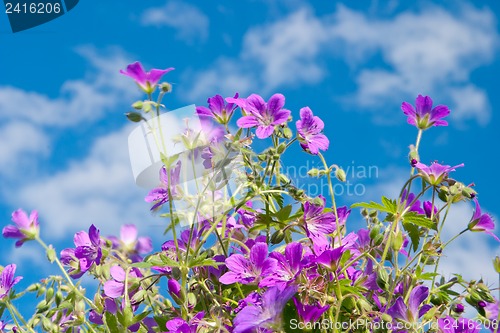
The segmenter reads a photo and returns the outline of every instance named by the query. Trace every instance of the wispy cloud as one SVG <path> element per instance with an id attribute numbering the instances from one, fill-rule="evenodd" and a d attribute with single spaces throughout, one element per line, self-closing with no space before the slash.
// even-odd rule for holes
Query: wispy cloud
<path id="1" fill-rule="evenodd" d="M 124 68 L 129 62 L 126 55 L 119 49 L 112 49 L 108 52 L 99 52 L 91 46 L 77 47 L 76 52 L 82 56 L 89 64 L 89 69 L 84 78 L 68 80 L 62 84 L 59 96 L 55 98 L 33 91 L 26 91 L 18 87 L 6 86 L 0 86 L 0 115 L 4 123 L 1 127 L 0 138 L 3 142 L 9 142 L 0 147 L 0 176 L 21 177 L 18 169 L 29 170 L 37 157 L 49 155 L 53 138 L 50 132 L 55 129 L 59 130 L 97 121 L 108 112 L 115 109 L 123 101 L 122 96 L 126 95 L 132 98 L 139 95 L 137 87 L 131 80 L 125 80 L 116 68 Z"/>
<path id="2" fill-rule="evenodd" d="M 176 35 L 178 39 L 185 41 L 189 43 L 195 41 L 204 41 L 208 38 L 209 22 L 208 17 L 196 7 L 190 4 L 180 1 L 175 0 L 173 1 L 169 1 L 163 6 L 150 8 L 144 11 L 141 17 L 141 23 L 146 26 L 166 27 L 170 27 L 176 30 Z"/>
<path id="3" fill-rule="evenodd" d="M 382 101 L 398 101 L 402 96 L 413 97 L 416 93 L 431 94 L 439 97 L 440 101 L 451 102 L 456 111 L 451 116 L 461 120 L 475 119 L 481 125 L 487 124 L 491 112 L 487 96 L 484 90 L 470 82 L 470 77 L 473 70 L 489 63 L 493 58 L 499 40 L 493 13 L 487 9 L 478 9 L 465 4 L 452 11 L 433 6 L 417 13 L 411 12 L 404 12 L 390 19 L 373 18 L 340 5 L 335 13 L 331 29 L 333 39 L 345 44 L 341 52 L 349 57 L 354 65 L 364 65 L 356 75 L 358 90 L 354 95 L 356 104 L 369 108 L 377 109 Z M 367 63 L 376 54 L 381 55 L 387 66 L 367 68 Z"/>
<path id="4" fill-rule="evenodd" d="M 343 99 L 351 109 L 377 110 L 373 117 L 383 116 L 385 111 L 380 112 L 380 105 L 388 103 L 397 104 L 403 99 L 413 100 L 418 93 L 432 95 L 437 103 L 450 105 L 453 110 L 452 117 L 462 122 L 473 120 L 482 125 L 488 124 L 491 114 L 491 109 L 486 91 L 471 81 L 471 73 L 477 68 L 488 65 L 493 59 L 499 40 L 493 13 L 488 9 L 478 9 L 469 5 L 463 4 L 452 10 L 432 6 L 418 12 L 404 12 L 387 17 L 380 18 L 339 5 L 335 12 L 321 16 L 315 15 L 309 7 L 305 6 L 273 22 L 253 27 L 246 32 L 239 56 L 235 58 L 220 57 L 208 69 L 187 73 L 193 83 L 191 87 L 182 89 L 185 100 L 196 101 L 216 93 L 231 95 L 237 88 L 242 94 L 257 91 L 266 95 L 281 87 L 298 88 L 304 85 L 324 84 L 324 79 L 330 75 L 327 64 L 329 59 L 343 59 L 352 70 L 353 79 L 357 89 Z"/>

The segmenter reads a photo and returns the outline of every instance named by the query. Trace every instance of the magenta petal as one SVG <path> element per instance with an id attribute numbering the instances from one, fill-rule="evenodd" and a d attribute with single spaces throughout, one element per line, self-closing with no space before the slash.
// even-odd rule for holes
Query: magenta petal
<path id="1" fill-rule="evenodd" d="M 92 244 L 97 245 L 101 244 L 100 243 L 100 237 L 99 230 L 92 224 L 89 229 L 89 238 Z"/>
<path id="2" fill-rule="evenodd" d="M 257 115 L 261 114 L 265 111 L 266 107 L 266 104 L 262 97 L 256 94 L 251 94 L 246 100 L 246 105 L 245 107 L 247 111 L 253 113 L 251 114 Z"/>
<path id="3" fill-rule="evenodd" d="M 417 115 L 416 114 L 415 110 L 413 106 L 407 102 L 403 102 L 401 106 L 402 111 L 403 109 L 404 114 L 408 116 L 412 116 L 413 118 Z"/>
<path id="4" fill-rule="evenodd" d="M 117 298 L 123 295 L 124 293 L 124 284 L 120 282 L 114 281 L 106 281 L 103 288 L 104 289 L 104 293 L 109 297 L 113 298 Z"/>
<path id="5" fill-rule="evenodd" d="M 144 85 L 146 82 L 146 74 L 142 65 L 140 62 L 135 62 L 129 65 L 128 64 L 126 71 L 120 70 L 120 73 L 130 77 L 139 83 L 139 84 Z"/>
<path id="6" fill-rule="evenodd" d="M 281 94 L 274 94 L 269 100 L 267 105 L 269 110 L 273 113 L 277 112 L 282 109 L 285 104 L 285 97 Z"/>
<path id="7" fill-rule="evenodd" d="M 429 96 L 425 96 L 419 95 L 418 96 L 416 100 L 416 114 L 422 116 L 429 114 L 432 108 L 433 101 L 432 100 Z"/>
<path id="8" fill-rule="evenodd" d="M 274 131 L 274 127 L 273 125 L 270 125 L 266 126 L 259 126 L 256 131 L 256 136 L 260 139 L 264 139 L 269 137 Z"/>
<path id="9" fill-rule="evenodd" d="M 157 69 L 153 69 L 148 73 L 146 73 L 146 78 L 151 84 L 152 85 L 156 85 L 163 75 L 175 69 L 171 67 L 163 70 Z"/>
<path id="10" fill-rule="evenodd" d="M 30 220 L 27 215 L 23 210 L 19 209 L 12 213 L 12 220 L 19 228 L 24 229 L 29 229 L 31 223 Z"/>
<path id="11" fill-rule="evenodd" d="M 12 225 L 7 225 L 9 226 L 4 227 L 2 233 L 4 238 L 22 238 L 26 237 L 24 235 L 16 226 Z"/>
<path id="12" fill-rule="evenodd" d="M 131 224 L 126 224 L 121 227 L 120 232 L 120 237 L 124 244 L 131 244 L 135 242 L 137 238 L 137 228 L 135 225 Z"/>
<path id="13" fill-rule="evenodd" d="M 249 268 L 250 264 L 250 262 L 243 255 L 239 254 L 233 254 L 225 260 L 226 265 L 229 270 L 236 272 L 243 272 Z"/>
<path id="14" fill-rule="evenodd" d="M 237 126 L 241 128 L 249 128 L 257 126 L 259 123 L 255 116 L 243 116 L 237 120 Z"/>
<path id="15" fill-rule="evenodd" d="M 394 305 L 387 310 L 387 313 L 395 319 L 408 320 L 407 315 L 407 308 L 401 296 L 396 301 Z"/>
<path id="16" fill-rule="evenodd" d="M 74 236 L 74 243 L 77 247 L 84 246 L 90 246 L 91 244 L 91 242 L 88 234 L 84 231 L 79 231 L 81 232 L 77 232 Z"/>
<path id="17" fill-rule="evenodd" d="M 241 275 L 234 272 L 227 272 L 219 278 L 219 282 L 226 285 L 235 283 L 240 282 L 244 284 L 248 283 L 246 281 L 242 281 L 242 279 Z"/>
<path id="18" fill-rule="evenodd" d="M 272 125 L 280 125 L 284 123 L 288 120 L 288 116 L 289 117 L 291 112 L 289 110 L 285 110 L 283 109 L 279 111 L 276 111 L 274 114 L 274 119 L 272 123 Z"/>
<path id="19" fill-rule="evenodd" d="M 206 107 L 202 106 L 198 106 L 196 107 L 196 111 L 198 115 L 198 116 L 202 116 L 213 117 L 212 111 Z"/>
<path id="20" fill-rule="evenodd" d="M 136 251 L 141 254 L 147 253 L 152 251 L 153 247 L 151 238 L 147 237 L 139 237 L 136 246 Z"/>
<path id="21" fill-rule="evenodd" d="M 110 273 L 114 280 L 121 282 L 125 281 L 126 276 L 125 272 L 122 267 L 118 266 L 114 266 L 110 269 Z"/>
<path id="22" fill-rule="evenodd" d="M 259 242 L 254 245 L 251 249 L 250 254 L 250 260 L 252 264 L 256 267 L 262 267 L 262 266 L 268 255 L 268 247 L 266 243 L 263 243 Z"/>
<path id="23" fill-rule="evenodd" d="M 429 288 L 428 288 L 424 286 L 417 286 L 411 291 L 410 296 L 408 302 L 408 307 L 412 314 L 416 315 L 418 313 L 418 309 L 420 305 L 423 302 L 428 298 L 429 294 Z"/>

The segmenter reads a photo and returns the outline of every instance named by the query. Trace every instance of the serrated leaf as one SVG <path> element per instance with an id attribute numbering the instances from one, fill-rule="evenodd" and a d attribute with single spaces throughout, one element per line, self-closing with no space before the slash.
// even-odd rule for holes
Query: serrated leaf
<path id="1" fill-rule="evenodd" d="M 218 265 L 216 261 L 212 259 L 204 259 L 200 261 L 196 260 L 194 260 L 188 264 L 190 268 L 197 267 L 201 267 L 210 266 L 216 268 L 218 268 Z"/>
<path id="2" fill-rule="evenodd" d="M 351 205 L 351 208 L 360 208 L 375 209 L 379 211 L 386 212 L 391 212 L 386 207 L 378 203 L 372 201 L 369 203 L 364 202 L 358 203 L 354 203 L 356 204 Z"/>
<path id="3" fill-rule="evenodd" d="M 112 333 L 119 333 L 121 332 L 120 327 L 117 320 L 117 317 L 113 314 L 109 312 L 105 312 L 104 319 L 105 325 L 106 323 L 106 328 Z"/>
<path id="4" fill-rule="evenodd" d="M 383 196 L 382 198 L 382 202 L 385 208 L 389 209 L 389 212 L 395 214 L 397 211 L 397 204 L 395 200 L 391 200 Z"/>
<path id="5" fill-rule="evenodd" d="M 287 205 L 278 211 L 275 215 L 280 222 L 285 222 L 289 219 L 292 209 L 292 205 Z"/>
<path id="6" fill-rule="evenodd" d="M 418 249 L 420 241 L 420 237 L 419 230 L 417 226 L 411 223 L 408 223 L 404 222 L 402 223 L 403 227 L 408 234 L 411 240 L 412 246 L 413 251 L 416 252 Z"/>
<path id="7" fill-rule="evenodd" d="M 131 264 L 130 263 L 130 267 L 132 267 L 146 269 L 151 267 L 155 265 L 150 262 L 139 262 Z"/>
<path id="8" fill-rule="evenodd" d="M 427 215 L 418 214 L 415 212 L 406 212 L 402 217 L 403 221 L 407 223 L 411 223 L 418 226 L 427 228 L 432 229 L 435 227 L 435 223 L 430 220 L 430 219 L 425 216 Z"/>

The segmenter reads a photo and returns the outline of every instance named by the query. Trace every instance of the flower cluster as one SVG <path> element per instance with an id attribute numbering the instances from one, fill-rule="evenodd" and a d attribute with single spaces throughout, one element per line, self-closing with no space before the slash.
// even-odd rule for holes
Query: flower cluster
<path id="1" fill-rule="evenodd" d="M 40 239 L 37 211 L 28 216 L 22 209 L 12 214 L 14 224 L 3 228 L 4 237 L 18 239 L 16 247 L 27 241 L 36 241 L 46 250 L 49 260 L 61 266 L 63 276 L 52 276 L 28 287 L 27 291 L 43 297 L 32 318 L 26 321 L 10 303 L 17 295 L 13 288 L 19 281 L 14 263 L 5 267 L 0 275 L 0 315 L 6 308 L 18 327 L 31 332 L 36 327 L 52 332 L 148 332 L 193 333 L 213 332 L 256 333 L 290 332 L 293 323 L 320 332 L 342 332 L 357 322 L 355 332 L 424 332 L 430 327 L 439 332 L 478 332 L 481 325 L 495 332 L 498 324 L 498 301 L 483 280 L 467 281 L 458 275 L 450 279 L 436 273 L 439 262 L 449 243 L 440 239 L 449 211 L 456 202 L 470 202 L 476 206 L 471 219 L 463 222 L 463 232 L 484 232 L 497 239 L 492 216 L 482 212 L 475 190 L 451 177 L 460 164 L 453 167 L 433 162 L 429 166 L 419 161 L 418 149 L 422 132 L 433 126 L 447 126 L 443 118 L 451 112 L 445 105 L 433 107 L 430 97 L 418 95 L 415 108 L 406 102 L 401 105 L 409 123 L 418 129 L 417 141 L 410 154 L 411 174 L 397 198 L 382 197 L 381 202 L 360 202 L 348 207 L 338 205 L 332 189 L 333 172 L 340 182 L 346 178 L 337 165 L 328 165 L 323 155 L 331 143 L 324 132 L 325 124 L 308 106 L 300 108 L 297 121 L 292 121 L 293 110 L 286 109 L 284 95 L 274 94 L 267 101 L 256 93 L 244 98 L 237 93 L 232 97 L 213 96 L 208 99 L 208 106 L 197 106 L 196 115 L 202 118 L 204 135 L 198 135 L 187 127 L 177 143 L 184 144 L 187 154 L 171 156 L 158 144 L 163 165 L 159 171 L 158 185 L 145 196 L 152 210 L 164 218 L 167 238 L 156 251 L 150 238 L 139 236 L 135 225 L 123 225 L 119 236 L 103 237 L 95 225 L 74 235 L 74 247 L 62 250 L 58 259 L 54 249 Z M 127 116 L 134 121 L 158 121 L 164 95 L 170 91 L 168 83 L 158 83 L 170 69 L 145 71 L 140 63 L 133 63 L 122 73 L 132 78 L 147 95 L 147 99 L 133 103 L 135 116 Z M 327 179 L 329 192 L 313 198 L 281 172 L 282 156 L 289 152 L 318 158 L 323 166 L 310 174 Z M 78 280 L 85 275 L 97 280 L 97 291 L 90 299 Z M 190 194 L 182 176 L 191 173 L 202 178 L 195 195 Z M 475 319 L 466 319 L 463 315 L 466 302 L 478 313 Z M 256 140 L 271 146 L 257 153 L 253 145 Z M 364 228 L 348 232 L 359 222 L 365 222 Z M 334 328 L 317 325 L 326 321 L 335 324 Z M 155 102 L 152 95 L 160 85 L 161 90 Z M 0 332 L 6 331 L 6 323 L 1 321 Z M 500 270 L 498 257 L 494 266 Z M 187 227 L 180 222 L 190 220 Z"/>

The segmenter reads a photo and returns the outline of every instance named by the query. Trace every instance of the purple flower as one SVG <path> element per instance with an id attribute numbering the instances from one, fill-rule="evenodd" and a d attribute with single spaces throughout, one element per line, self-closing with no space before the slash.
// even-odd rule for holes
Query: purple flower
<path id="1" fill-rule="evenodd" d="M 344 246 L 342 246 L 332 249 L 327 249 L 322 252 L 317 257 L 315 261 L 317 263 L 333 271 L 336 271 L 338 267 L 339 261 L 346 249 Z"/>
<path id="2" fill-rule="evenodd" d="M 300 117 L 301 119 L 296 122 L 296 125 L 299 137 L 300 144 L 303 149 L 309 152 L 314 155 L 317 155 L 320 150 L 326 151 L 329 146 L 329 141 L 327 137 L 323 134 L 321 134 L 324 128 L 324 122 L 318 117 L 313 115 L 313 113 L 309 107 L 305 107 L 300 110 Z"/>
<path id="3" fill-rule="evenodd" d="M 181 163 L 182 162 L 178 161 L 175 167 L 170 170 L 170 187 L 169 184 L 169 178 L 165 166 L 162 167 L 160 171 L 160 179 L 161 183 L 158 187 L 151 190 L 144 200 L 147 202 L 155 202 L 155 203 L 150 210 L 154 210 L 159 207 L 165 203 L 169 201 L 169 189 L 172 196 L 177 196 L 177 186 L 180 181 L 180 173 Z"/>
<path id="4" fill-rule="evenodd" d="M 500 239 L 492 232 L 495 228 L 495 226 L 492 217 L 487 213 L 481 215 L 481 208 L 477 199 L 475 197 L 474 200 L 476 207 L 475 211 L 470 222 L 469 221 L 468 229 L 471 231 L 480 232 L 484 232 L 494 237 L 498 241 L 500 242 Z"/>
<path id="5" fill-rule="evenodd" d="M 449 115 L 450 111 L 448 107 L 443 105 L 439 105 L 433 108 L 432 109 L 433 102 L 431 98 L 427 96 L 418 95 L 416 99 L 416 109 L 410 104 L 406 102 L 403 102 L 401 108 L 405 115 L 407 115 L 407 122 L 412 125 L 416 126 L 418 129 L 425 130 L 433 126 L 446 126 L 448 125 L 447 121 L 441 119 Z"/>
<path id="6" fill-rule="evenodd" d="M 126 273 L 121 266 L 113 266 L 110 270 L 110 274 L 113 279 L 104 283 L 103 289 L 106 296 L 113 298 L 118 298 L 124 295 L 125 291 L 125 287 Z M 132 268 L 128 274 L 128 280 L 129 285 L 135 279 L 142 277 L 140 270 L 136 268 Z M 130 297 L 132 293 L 129 293 L 129 297 Z"/>
<path id="7" fill-rule="evenodd" d="M 16 265 L 14 264 L 10 264 L 6 266 L 5 266 L 0 276 L 0 300 L 4 299 L 10 292 L 14 285 L 18 283 L 22 278 L 23 277 L 15 277 L 14 279 L 14 275 L 16 270 Z"/>
<path id="8" fill-rule="evenodd" d="M 66 265 L 70 266 L 68 273 L 74 278 L 78 278 L 91 268 L 92 264 L 99 265 L 102 256 L 100 235 L 99 234 L 99 230 L 92 224 L 89 229 L 89 232 L 81 231 L 75 234 L 74 239 L 75 249 L 71 248 L 68 248 L 61 251 L 61 262 Z"/>
<path id="9" fill-rule="evenodd" d="M 207 102 L 209 105 L 209 107 L 199 106 L 196 107 L 196 111 L 199 116 L 206 117 L 210 117 L 215 119 L 218 123 L 223 124 L 227 124 L 231 118 L 234 112 L 238 105 L 234 103 L 229 103 L 225 104 L 223 97 L 219 95 L 215 95 L 215 96 L 208 98 Z M 237 92 L 234 97 L 230 100 L 234 100 L 238 99 L 239 95 Z"/>
<path id="10" fill-rule="evenodd" d="M 129 255 L 132 262 L 138 262 L 142 260 L 142 257 L 138 254 L 144 254 L 152 251 L 152 243 L 151 238 L 147 237 L 137 237 L 138 232 L 136 226 L 132 224 L 127 224 L 121 226 L 120 233 L 120 239 L 114 236 L 107 237 L 112 241 L 113 248 L 122 250 L 124 252 Z"/>
<path id="11" fill-rule="evenodd" d="M 22 246 L 25 241 L 32 240 L 39 236 L 39 229 L 38 214 L 36 210 L 32 211 L 29 217 L 28 217 L 26 212 L 21 209 L 18 209 L 12 213 L 12 220 L 15 224 L 4 227 L 2 233 L 5 238 L 15 238 L 19 239 L 15 244 L 16 248 Z"/>
<path id="12" fill-rule="evenodd" d="M 394 318 L 409 322 L 414 322 L 428 311 L 432 307 L 427 304 L 420 306 L 429 296 L 429 289 L 424 286 L 416 286 L 411 292 L 408 301 L 408 307 L 404 302 L 403 298 L 400 296 L 396 301 L 393 306 L 388 309 L 386 312 Z"/>
<path id="13" fill-rule="evenodd" d="M 199 325 L 205 314 L 203 311 L 199 312 L 187 322 L 181 318 L 175 318 L 170 320 L 166 323 L 166 327 L 169 331 L 163 333 L 196 333 Z"/>
<path id="14" fill-rule="evenodd" d="M 273 252 L 268 256 L 277 260 L 277 266 L 275 271 L 270 275 L 264 278 L 259 284 L 260 287 L 270 287 L 275 286 L 282 290 L 284 290 L 289 284 L 294 282 L 296 278 L 300 273 L 302 268 L 303 247 L 301 243 L 294 242 L 287 244 L 284 255 L 278 252 Z"/>
<path id="15" fill-rule="evenodd" d="M 435 205 L 434 207 L 431 201 L 425 201 L 423 204 L 424 211 L 426 216 L 429 218 L 431 218 L 431 216 L 436 216 L 438 212 L 438 209 Z"/>
<path id="16" fill-rule="evenodd" d="M 220 277 L 219 281 L 223 284 L 232 284 L 238 282 L 245 284 L 255 283 L 269 275 L 274 273 L 277 268 L 277 260 L 273 258 L 267 258 L 268 252 L 268 247 L 266 243 L 257 242 L 251 249 L 250 252 L 249 259 L 240 254 L 233 254 L 225 260 L 226 265 L 229 271 Z"/>
<path id="17" fill-rule="evenodd" d="M 248 305 L 237 314 L 233 321 L 234 326 L 233 333 L 244 333 L 263 332 L 270 333 L 278 331 L 282 324 L 282 315 L 285 305 L 296 292 L 297 290 L 295 286 L 291 286 L 282 291 L 275 287 L 268 289 L 259 299 L 256 303 Z"/>
<path id="18" fill-rule="evenodd" d="M 312 203 L 308 201 L 304 203 L 304 219 L 307 236 L 311 238 L 313 241 L 317 239 L 324 239 L 326 235 L 331 233 L 335 230 L 336 226 L 335 221 L 335 215 L 331 212 L 324 213 L 324 210 L 326 201 L 324 197 L 320 195 L 318 198 L 320 199 L 321 203 L 317 204 Z"/>
<path id="19" fill-rule="evenodd" d="M 444 318 L 438 318 L 438 325 L 440 332 L 445 333 L 479 333 L 481 325 L 475 321 L 465 318 L 461 318 L 455 319 L 449 315 Z"/>
<path id="20" fill-rule="evenodd" d="M 500 303 L 497 299 L 496 301 L 492 303 L 488 303 L 484 309 L 485 311 L 485 316 L 490 322 L 489 328 L 493 333 L 495 329 L 499 324 L 499 315 Z"/>
<path id="21" fill-rule="evenodd" d="M 130 77 L 136 82 L 143 91 L 149 94 L 155 90 L 157 84 L 160 80 L 163 75 L 174 69 L 171 67 L 163 70 L 157 69 L 153 69 L 147 73 L 140 62 L 135 62 L 128 65 L 126 70 L 120 70 L 120 73 Z"/>
<path id="22" fill-rule="evenodd" d="M 419 162 L 414 165 L 419 171 L 423 179 L 427 181 L 430 184 L 436 186 L 440 184 L 444 180 L 447 178 L 449 173 L 459 167 L 463 167 L 464 165 L 463 163 L 452 167 L 448 165 L 442 165 L 436 162 L 432 162 L 430 166 L 428 166 Z"/>
<path id="23" fill-rule="evenodd" d="M 411 207 L 408 210 L 420 214 L 425 214 L 425 211 L 421 208 L 421 204 L 419 200 L 415 200 L 416 196 L 414 193 L 407 193 L 406 189 L 404 189 L 401 196 L 401 200 L 405 202 L 405 208 Z"/>
<path id="24" fill-rule="evenodd" d="M 322 315 L 325 312 L 329 309 L 329 305 L 321 306 L 318 301 L 315 305 L 304 304 L 299 301 L 295 296 L 293 300 L 299 316 L 304 323 L 316 322 Z"/>
<path id="25" fill-rule="evenodd" d="M 290 111 L 283 108 L 285 101 L 285 97 L 281 94 L 274 94 L 267 103 L 263 99 L 260 95 L 252 94 L 245 100 L 228 98 L 227 101 L 239 105 L 248 115 L 244 116 L 237 121 L 237 125 L 242 128 L 249 128 L 257 126 L 256 135 L 259 139 L 264 139 L 268 137 L 273 133 L 275 126 L 280 125 L 285 123 L 290 115 Z"/>

